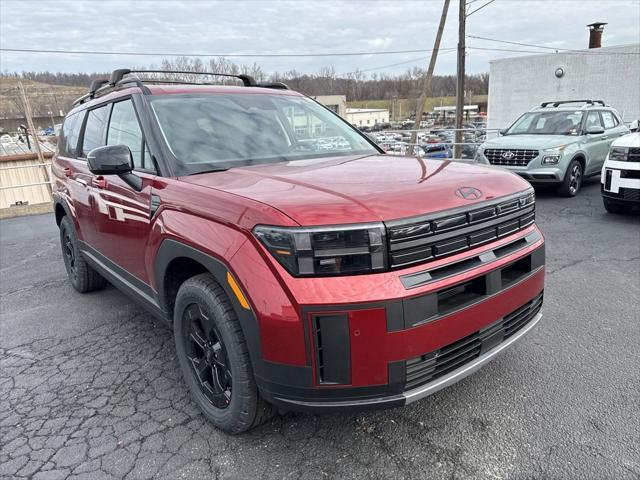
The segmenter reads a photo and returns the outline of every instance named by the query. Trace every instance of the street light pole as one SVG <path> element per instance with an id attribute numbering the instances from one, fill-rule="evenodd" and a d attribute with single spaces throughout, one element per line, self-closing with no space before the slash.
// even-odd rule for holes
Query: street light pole
<path id="1" fill-rule="evenodd" d="M 465 64 L 465 37 L 466 15 L 466 0 L 459 0 L 459 24 L 457 56 L 457 77 L 456 100 L 456 112 L 454 158 L 461 158 L 462 147 L 461 143 L 463 138 L 462 131 L 464 104 Z"/>

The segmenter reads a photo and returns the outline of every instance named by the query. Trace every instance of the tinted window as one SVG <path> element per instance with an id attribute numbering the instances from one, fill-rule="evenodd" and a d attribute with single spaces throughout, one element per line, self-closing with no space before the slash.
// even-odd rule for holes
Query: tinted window
<path id="1" fill-rule="evenodd" d="M 87 116 L 83 139 L 82 156 L 86 157 L 89 152 L 93 149 L 105 145 L 106 126 L 108 119 L 110 104 L 96 109 L 90 110 Z"/>
<path id="2" fill-rule="evenodd" d="M 615 116 L 609 111 L 603 111 L 601 112 L 603 123 L 604 121 L 604 127 L 605 129 L 609 129 L 614 127 L 618 124 L 617 123 Z"/>
<path id="3" fill-rule="evenodd" d="M 84 112 L 73 114 L 67 117 L 64 122 L 60 132 L 57 149 L 58 155 L 75 158 L 76 156 L 76 149 L 82 124 L 82 120 L 84 117 Z"/>
<path id="4" fill-rule="evenodd" d="M 593 126 L 598 126 L 602 127 L 602 123 L 598 112 L 593 111 L 588 113 L 585 126 L 585 130 Z"/>
<path id="5" fill-rule="evenodd" d="M 107 145 L 125 145 L 129 147 L 132 153 L 134 164 L 136 168 L 143 168 L 143 138 L 140 126 L 137 119 L 133 104 L 130 100 L 114 103 L 109 125 L 107 139 Z"/>

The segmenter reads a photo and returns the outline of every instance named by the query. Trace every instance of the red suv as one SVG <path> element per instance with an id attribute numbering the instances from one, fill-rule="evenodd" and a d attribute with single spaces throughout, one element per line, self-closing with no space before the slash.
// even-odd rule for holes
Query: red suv
<path id="1" fill-rule="evenodd" d="M 430 394 L 472 373 L 529 331 L 540 319 L 544 282 L 544 239 L 534 222 L 535 198 L 530 185 L 511 172 L 453 161 L 389 156 L 358 130 L 317 102 L 280 84 L 258 84 L 249 76 L 238 76 L 244 85 L 181 84 L 127 70 L 116 70 L 108 81 L 94 82 L 89 93 L 77 101 L 64 122 L 54 160 L 56 221 L 59 226 L 64 261 L 72 285 L 80 292 L 96 290 L 109 281 L 173 327 L 180 366 L 195 401 L 215 426 L 237 434 L 267 419 L 276 408 L 319 412 L 401 406 Z"/>

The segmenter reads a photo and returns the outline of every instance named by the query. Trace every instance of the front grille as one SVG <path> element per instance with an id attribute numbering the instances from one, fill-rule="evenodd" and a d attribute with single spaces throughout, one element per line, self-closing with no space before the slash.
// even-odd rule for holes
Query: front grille
<path id="1" fill-rule="evenodd" d="M 631 162 L 640 162 L 640 147 L 631 147 L 633 148 L 629 148 L 628 156 L 627 160 Z"/>
<path id="2" fill-rule="evenodd" d="M 389 250 L 389 261 L 392 268 L 422 263 L 431 259 L 439 258 L 461 252 L 521 230 L 534 223 L 535 217 L 534 193 L 530 193 L 523 196 L 497 202 L 460 213 L 430 217 L 415 221 L 403 220 L 387 223 Z"/>
<path id="3" fill-rule="evenodd" d="M 410 390 L 426 384 L 455 370 L 472 361 L 496 347 L 513 335 L 527 324 L 537 315 L 541 308 L 543 300 L 542 291 L 537 297 L 489 326 L 440 349 L 406 361 L 406 379 L 405 390 Z"/>
<path id="4" fill-rule="evenodd" d="M 527 166 L 531 160 L 538 156 L 539 152 L 538 150 L 523 149 L 486 149 L 484 154 L 489 162 L 493 165 L 516 166 Z"/>

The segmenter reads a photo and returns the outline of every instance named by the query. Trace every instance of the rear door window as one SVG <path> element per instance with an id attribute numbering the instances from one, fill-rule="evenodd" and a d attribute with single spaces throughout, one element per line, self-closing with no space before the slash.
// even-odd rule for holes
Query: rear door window
<path id="1" fill-rule="evenodd" d="M 89 111 L 87 118 L 83 135 L 82 156 L 85 158 L 90 151 L 95 148 L 106 145 L 106 129 L 111 105 L 109 104 Z"/>
<path id="2" fill-rule="evenodd" d="M 75 158 L 77 155 L 77 146 L 84 117 L 85 111 L 67 116 L 64 122 L 59 137 L 57 148 L 58 155 L 65 157 Z"/>

